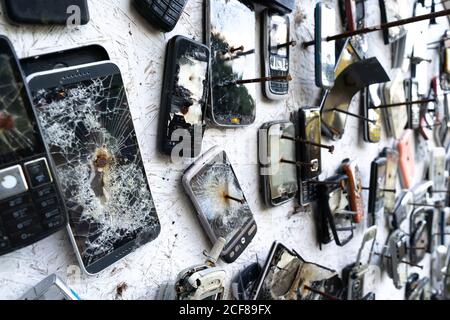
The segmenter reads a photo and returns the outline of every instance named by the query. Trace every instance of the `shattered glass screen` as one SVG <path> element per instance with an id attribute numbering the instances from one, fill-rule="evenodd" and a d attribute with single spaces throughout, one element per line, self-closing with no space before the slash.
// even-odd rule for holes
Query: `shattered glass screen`
<path id="1" fill-rule="evenodd" d="M 254 218 L 230 163 L 227 158 L 225 152 L 219 154 L 202 168 L 192 179 L 190 183 L 193 193 L 203 214 L 216 238 L 222 237 L 226 240 L 225 251 L 229 246 L 231 240 Z"/>
<path id="2" fill-rule="evenodd" d="M 289 28 L 288 21 L 289 23 L 289 18 L 286 16 L 274 15 L 270 15 L 270 23 L 269 30 L 270 36 L 269 49 L 272 55 L 275 55 L 270 57 L 270 65 L 271 69 L 283 71 L 288 71 L 288 59 L 287 61 L 289 48 L 287 44 L 290 41 L 288 32 Z M 286 64 L 284 65 L 280 65 L 275 62 L 282 61 Z M 286 58 L 282 60 L 277 59 L 275 57 Z"/>
<path id="3" fill-rule="evenodd" d="M 56 165 L 57 172 L 70 216 L 70 225 L 83 261 L 88 266 L 129 242 L 135 240 L 137 246 L 154 239 L 159 231 L 159 223 L 145 173 L 125 92 L 120 74 L 116 74 L 68 85 L 64 87 L 38 90 L 34 95 L 37 112 L 47 142 Z"/>
<path id="4" fill-rule="evenodd" d="M 294 164 L 286 163 L 281 163 L 281 159 L 295 162 L 295 142 L 288 139 L 282 139 L 282 136 L 295 138 L 295 127 L 291 122 L 286 124 L 274 124 L 269 129 L 269 143 L 268 147 L 271 166 L 271 175 L 269 175 L 270 192 L 272 199 L 287 198 L 288 196 L 296 193 L 298 189 L 297 182 L 297 169 Z"/>
<path id="5" fill-rule="evenodd" d="M 175 79 L 172 90 L 173 94 L 170 107 L 171 111 L 167 135 L 170 140 L 173 132 L 180 128 L 185 128 L 193 131 L 195 126 L 202 128 L 204 116 L 203 113 L 205 109 L 207 91 L 206 90 L 209 55 L 206 49 L 186 41 L 180 41 L 181 48 L 178 52 Z M 190 132 L 192 136 L 196 132 Z"/>
<path id="6" fill-rule="evenodd" d="M 237 83 L 238 80 L 254 79 L 256 67 L 255 52 L 256 38 L 255 31 L 256 19 L 254 11 L 242 2 L 237 0 L 211 0 L 210 24 L 211 32 L 212 92 L 212 110 L 214 119 L 219 125 L 232 126 L 249 125 L 255 121 L 255 105 L 256 87 L 254 83 L 246 84 Z"/>
<path id="7" fill-rule="evenodd" d="M 281 245 L 278 244 L 273 255 L 268 263 L 268 268 L 265 272 L 262 284 L 258 293 L 258 300 L 322 300 L 326 299 L 323 295 L 317 294 L 304 287 L 306 286 L 333 296 L 339 295 L 342 285 L 335 272 L 315 264 L 308 263 Z"/>
<path id="8" fill-rule="evenodd" d="M 0 54 L 0 163 L 4 163 L 15 160 L 19 157 L 25 157 L 33 154 L 37 148 L 41 149 L 41 145 L 37 146 L 39 141 L 36 137 L 35 127 L 32 119 L 29 114 L 30 110 L 27 111 L 27 107 L 24 103 L 23 98 L 23 83 L 18 82 L 17 74 L 14 70 L 10 55 Z"/>

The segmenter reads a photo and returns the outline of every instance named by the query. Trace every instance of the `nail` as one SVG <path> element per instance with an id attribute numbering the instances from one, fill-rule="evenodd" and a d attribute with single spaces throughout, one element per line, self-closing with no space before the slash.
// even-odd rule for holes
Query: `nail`
<path id="1" fill-rule="evenodd" d="M 328 299 L 333 300 L 341 300 L 341 299 L 337 297 L 324 292 L 313 288 L 306 285 L 304 285 L 303 288 L 316 294 L 318 294 Z"/>
<path id="2" fill-rule="evenodd" d="M 271 81 L 292 81 L 292 76 L 290 75 L 286 75 L 288 76 L 281 76 L 263 77 L 254 79 L 242 80 L 236 80 L 231 82 L 230 84 L 242 84 L 255 83 Z"/>
<path id="3" fill-rule="evenodd" d="M 415 101 L 409 102 L 405 102 L 390 104 L 382 105 L 378 106 L 374 106 L 369 109 L 379 109 L 404 106 L 409 106 L 417 104 L 423 104 L 432 102 L 436 102 L 436 99 L 427 99 L 425 100 Z"/>
<path id="4" fill-rule="evenodd" d="M 331 145 L 331 146 L 321 144 L 310 141 L 305 140 L 300 138 L 295 138 L 283 135 L 282 137 L 281 135 L 281 139 L 285 139 L 302 143 L 311 145 L 322 148 L 327 149 L 332 155 L 335 149 L 335 146 Z"/>
<path id="5" fill-rule="evenodd" d="M 293 40 L 294 41 L 287 42 L 282 44 L 276 45 L 278 46 L 272 46 L 278 49 L 289 46 L 296 46 L 297 44 L 297 42 Z"/>
<path id="6" fill-rule="evenodd" d="M 423 207 L 427 207 L 439 209 L 443 208 L 443 205 L 436 205 L 416 203 L 409 203 L 409 205 L 414 205 L 412 206 L 418 207 L 422 206 Z"/>
<path id="7" fill-rule="evenodd" d="M 370 123 L 376 124 L 376 120 L 372 120 L 362 116 L 354 114 L 350 112 L 336 108 L 334 108 L 330 110 L 332 110 L 338 112 L 343 113 L 349 116 L 350 116 L 363 120 L 367 122 L 372 122 Z"/>
<path id="8" fill-rule="evenodd" d="M 244 199 L 240 199 L 233 197 L 229 195 L 225 195 L 225 198 L 231 200 L 238 202 L 242 204 L 246 203 L 245 202 L 245 200 Z"/>
<path id="9" fill-rule="evenodd" d="M 233 53 L 237 51 L 242 51 L 244 50 L 244 46 L 242 46 L 235 48 L 236 47 L 231 47 L 229 50 L 230 53 Z"/>
<path id="10" fill-rule="evenodd" d="M 402 263 L 406 264 L 410 266 L 419 268 L 423 270 L 423 266 L 411 263 L 407 261 L 401 260 L 400 263 Z M 392 259 L 392 257 L 388 256 L 383 254 L 377 253 L 374 252 L 375 255 L 383 257 L 388 259 Z"/>
<path id="11" fill-rule="evenodd" d="M 294 161 L 282 159 L 279 161 L 282 163 L 286 163 L 298 166 L 304 166 L 313 167 L 318 165 L 315 163 L 306 163 L 298 161 Z"/>

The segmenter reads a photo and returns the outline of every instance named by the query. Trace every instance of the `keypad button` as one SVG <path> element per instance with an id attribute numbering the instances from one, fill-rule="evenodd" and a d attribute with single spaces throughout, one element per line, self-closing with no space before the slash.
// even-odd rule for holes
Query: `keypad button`
<path id="1" fill-rule="evenodd" d="M 2 218 L 5 222 L 8 221 L 14 221 L 28 219 L 32 218 L 34 214 L 34 209 L 30 206 L 25 206 L 27 207 L 18 208 L 11 210 L 2 213 Z"/>
<path id="2" fill-rule="evenodd" d="M 42 223 L 45 229 L 53 229 L 58 228 L 62 226 L 64 222 L 64 218 L 62 216 L 58 216 L 53 218 L 52 219 L 46 220 Z"/>
<path id="3" fill-rule="evenodd" d="M 36 160 L 25 164 L 26 171 L 31 185 L 34 188 L 39 187 L 45 184 L 52 182 L 52 178 L 51 177 L 46 158 L 41 158 L 43 159 Z"/>
<path id="4" fill-rule="evenodd" d="M 59 209 L 55 209 L 42 213 L 42 215 L 46 220 L 49 219 L 53 218 L 59 215 L 60 215 L 60 213 Z"/>
<path id="5" fill-rule="evenodd" d="M 53 186 L 48 186 L 34 192 L 33 194 L 34 198 L 41 198 L 56 194 L 55 193 L 55 190 Z"/>
<path id="6" fill-rule="evenodd" d="M 33 227 L 34 226 L 39 225 L 39 222 L 37 218 L 36 218 L 30 217 L 32 218 L 28 218 L 18 221 L 13 221 L 7 222 L 7 226 L 6 227 L 9 232 L 10 233 L 14 233 L 21 232 L 28 229 Z"/>
<path id="7" fill-rule="evenodd" d="M 22 168 L 18 164 L 17 166 L 11 167 L 0 171 L 0 201 L 18 195 L 27 191 L 28 190 L 28 186 L 25 180 Z"/>
<path id="8" fill-rule="evenodd" d="M 10 247 L 10 244 L 7 238 L 5 237 L 0 237 L 0 251 L 3 250 L 4 250 Z"/>
<path id="9" fill-rule="evenodd" d="M 55 197 L 51 197 L 53 198 L 49 198 L 42 200 L 36 201 L 36 205 L 39 211 L 40 210 L 44 210 L 53 207 L 57 206 L 58 202 L 57 198 Z"/>
<path id="10" fill-rule="evenodd" d="M 10 199 L 2 203 L 0 203 L 0 212 L 5 212 L 11 209 L 16 208 L 20 206 L 23 206 L 27 204 L 31 204 L 32 202 L 31 198 L 27 195 L 23 195 L 12 199 Z"/>
<path id="11" fill-rule="evenodd" d="M 15 233 L 10 236 L 10 242 L 14 245 L 20 245 L 27 241 L 29 241 L 40 236 L 42 229 L 40 226 L 37 225 L 32 228 Z"/>

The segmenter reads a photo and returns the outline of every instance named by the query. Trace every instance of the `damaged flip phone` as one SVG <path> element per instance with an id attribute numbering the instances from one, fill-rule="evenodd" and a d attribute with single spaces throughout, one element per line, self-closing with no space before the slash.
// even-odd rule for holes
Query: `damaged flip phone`
<path id="1" fill-rule="evenodd" d="M 371 293 L 374 288 L 373 285 L 373 279 L 375 279 L 376 268 L 371 268 L 370 264 L 372 255 L 376 240 L 377 230 L 377 226 L 372 226 L 365 231 L 360 249 L 359 249 L 357 258 L 355 263 L 348 266 L 343 270 L 343 278 L 347 283 L 346 294 L 347 292 L 347 300 L 361 300 L 366 296 Z"/>
<path id="2" fill-rule="evenodd" d="M 296 158 L 302 165 L 297 167 L 297 171 L 299 191 L 299 201 L 302 206 L 308 205 L 317 200 L 317 185 L 313 181 L 317 181 L 322 171 L 321 149 L 319 146 L 321 143 L 321 121 L 319 108 L 316 107 L 300 108 L 296 115 L 296 135 L 298 138 L 296 144 Z"/>
<path id="3" fill-rule="evenodd" d="M 231 164 L 225 152 L 216 146 L 212 148 L 201 156 L 190 166 L 185 171 L 183 175 L 182 181 L 184 189 L 191 200 L 196 210 L 199 220 L 213 244 L 222 236 L 226 241 L 222 255 L 222 259 L 228 263 L 232 263 L 240 256 L 250 243 L 254 237 L 257 231 L 257 226 L 252 212 L 244 194 Z"/>
<path id="4" fill-rule="evenodd" d="M 408 237 L 405 233 L 400 230 L 395 230 L 388 239 L 388 242 L 383 255 L 384 264 L 388 274 L 397 289 L 400 289 L 406 284 L 408 272 L 408 264 L 406 264 L 404 260 L 408 258 L 408 247 L 409 241 Z"/>
<path id="5" fill-rule="evenodd" d="M 262 63 L 263 77 L 286 77 L 289 75 L 290 63 L 290 48 L 293 43 L 290 39 L 290 19 L 288 15 L 282 15 L 272 10 L 268 9 L 263 11 L 262 16 Z M 285 79 L 283 80 L 275 80 L 267 81 L 262 85 L 263 93 L 268 99 L 277 100 L 285 98 L 289 91 L 289 81 Z"/>
<path id="6" fill-rule="evenodd" d="M 364 204 L 362 196 L 362 176 L 356 161 L 350 161 L 350 159 L 347 159 L 342 162 L 341 169 L 344 174 L 348 176 L 348 194 L 350 209 L 354 214 L 353 217 L 353 223 L 360 223 L 364 216 Z"/>
<path id="7" fill-rule="evenodd" d="M 267 206 L 276 206 L 287 202 L 295 198 L 298 190 L 297 178 L 296 145 L 295 127 L 293 123 L 288 121 L 273 121 L 263 125 L 259 131 L 258 140 L 260 164 L 260 176 L 262 184 L 263 197 Z"/>
<path id="8" fill-rule="evenodd" d="M 185 157 L 197 157 L 201 152 L 203 134 L 206 126 L 205 117 L 207 104 L 209 65 L 209 49 L 200 43 L 182 36 L 176 36 L 169 41 L 167 48 L 163 86 L 161 98 L 161 103 L 159 129 L 159 144 L 160 150 L 163 154 Z"/>
<path id="9" fill-rule="evenodd" d="M 368 207 L 368 221 L 369 219 L 368 226 L 376 225 L 379 218 L 383 212 L 384 208 L 384 193 L 386 174 L 386 163 L 387 161 L 385 157 L 379 157 L 373 161 L 371 165 L 370 182 L 369 194 Z"/>
<path id="10" fill-rule="evenodd" d="M 337 272 L 323 266 L 305 261 L 299 254 L 292 250 L 290 250 L 280 243 L 275 242 L 272 246 L 260 277 L 257 283 L 253 300 L 340 300 L 344 287 L 342 280 L 339 277 Z"/>
<path id="11" fill-rule="evenodd" d="M 425 256 L 427 252 L 431 252 L 430 248 L 431 244 L 431 235 L 429 231 L 431 231 L 428 225 L 426 215 L 426 209 L 423 207 L 416 207 L 411 214 L 410 219 L 410 241 L 409 246 L 410 262 L 413 264 L 417 264 L 422 261 Z"/>
<path id="12" fill-rule="evenodd" d="M 0 97 L 2 102 L 0 106 L 0 249 L 0 256 L 24 247 L 43 239 L 65 227 L 68 221 L 65 207 L 62 200 L 61 189 L 55 171 L 55 166 L 45 143 L 45 139 L 37 116 L 33 109 L 33 102 L 21 66 L 11 43 L 6 37 L 0 36 Z"/>
<path id="13" fill-rule="evenodd" d="M 89 46 L 25 59 L 22 62 L 28 74 L 27 80 L 34 99 L 34 108 L 37 114 L 54 161 L 61 186 L 64 200 L 69 212 L 69 220 L 68 233 L 81 267 L 87 274 L 96 274 L 103 270 L 141 246 L 155 239 L 160 234 L 160 225 L 145 171 L 120 69 L 109 60 L 106 51 L 99 46 Z"/>
<path id="14" fill-rule="evenodd" d="M 331 35 L 336 30 L 335 21 L 335 9 L 328 4 L 319 1 L 316 5 L 315 12 L 315 71 L 316 87 L 328 89 L 333 87 L 335 80 L 335 71 L 336 57 L 335 44 L 331 41 L 327 41 L 326 37 Z"/>
<path id="15" fill-rule="evenodd" d="M 224 127 L 241 127 L 253 124 L 256 117 L 256 87 L 255 82 L 259 82 L 255 79 L 256 61 L 255 47 L 256 43 L 256 19 L 253 4 L 246 0 L 206 0 L 204 9 L 205 41 L 211 52 L 209 111 L 209 117 L 215 126 Z M 244 29 L 246 36 L 241 36 Z"/>
<path id="16" fill-rule="evenodd" d="M 317 218 L 317 232 L 319 244 L 327 244 L 333 241 L 339 246 L 345 246 L 352 239 L 356 228 L 353 222 L 353 216 L 359 213 L 350 211 L 348 189 L 348 176 L 341 174 L 329 178 L 322 184 L 318 185 Z"/>

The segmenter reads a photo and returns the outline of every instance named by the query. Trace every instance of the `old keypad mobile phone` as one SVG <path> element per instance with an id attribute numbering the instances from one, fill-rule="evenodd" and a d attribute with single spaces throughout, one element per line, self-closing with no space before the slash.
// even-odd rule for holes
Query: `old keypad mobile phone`
<path id="1" fill-rule="evenodd" d="M 209 98 L 209 116 L 214 124 L 221 127 L 238 127 L 247 126 L 254 123 L 256 115 L 256 84 L 244 81 L 256 78 L 256 55 L 255 51 L 256 43 L 256 18 L 253 6 L 248 0 L 206 0 L 204 21 L 205 25 L 205 42 L 211 52 L 211 74 L 210 78 L 211 86 Z"/>
<path id="2" fill-rule="evenodd" d="M 143 15 L 148 21 L 157 27 L 167 32 L 172 31 L 175 27 L 183 12 L 188 0 L 134 0 L 134 6 L 138 9 L 139 13 Z"/>
<path id="3" fill-rule="evenodd" d="M 317 198 L 317 186 L 315 183 L 311 183 L 312 180 L 317 180 L 322 171 L 321 148 L 316 145 L 321 144 L 321 125 L 320 108 L 316 107 L 305 107 L 298 110 L 297 115 L 297 124 L 296 128 L 297 136 L 300 138 L 297 142 L 297 146 L 296 150 L 297 154 L 297 160 L 304 164 L 297 169 L 299 180 L 299 200 L 302 205 L 307 205 L 316 200 Z"/>
<path id="4" fill-rule="evenodd" d="M 169 41 L 167 48 L 163 86 L 161 98 L 161 104 L 159 124 L 159 143 L 160 151 L 168 155 L 191 157 L 197 157 L 201 152 L 207 103 L 209 66 L 209 48 L 197 42 L 182 36 L 176 36 Z"/>
<path id="5" fill-rule="evenodd" d="M 375 121 L 375 122 L 364 121 L 364 140 L 371 143 L 376 143 L 380 142 L 381 138 L 381 126 L 382 118 L 380 109 L 373 108 L 373 107 L 381 105 L 381 101 L 378 94 L 378 90 L 379 86 L 377 83 L 366 88 L 362 91 L 361 98 L 362 99 L 361 104 L 362 111 L 364 117 L 369 119 Z"/>
<path id="6" fill-rule="evenodd" d="M 297 179 L 296 152 L 295 131 L 295 127 L 292 122 L 284 121 L 277 121 L 264 124 L 260 131 L 259 143 L 260 153 L 260 174 L 262 182 L 262 192 L 267 206 L 275 206 L 283 204 L 292 199 L 296 196 L 298 190 Z"/>
<path id="7" fill-rule="evenodd" d="M 328 4 L 319 1 L 316 5 L 315 12 L 315 77 L 317 86 L 323 88 L 329 88 L 333 87 L 335 79 L 335 73 L 334 71 L 336 62 L 335 45 L 332 41 L 326 41 L 326 37 L 332 35 L 335 30 L 335 9 Z"/>
<path id="8" fill-rule="evenodd" d="M 262 57 L 263 77 L 280 77 L 289 75 L 290 59 L 290 19 L 288 15 L 282 15 L 272 10 L 267 9 L 262 12 Z M 289 90 L 289 83 L 287 80 L 265 81 L 262 86 L 264 95 L 268 98 L 274 100 L 285 98 Z"/>
<path id="9" fill-rule="evenodd" d="M 384 194 L 384 209 L 386 214 L 390 216 L 394 213 L 396 201 L 396 184 L 397 180 L 396 180 L 398 169 L 399 155 L 397 151 L 390 148 L 386 148 L 382 151 L 381 155 L 386 158 L 386 175 L 385 184 L 383 188 L 387 191 Z"/>
<path id="10" fill-rule="evenodd" d="M 381 213 L 384 208 L 384 190 L 386 175 L 386 157 L 379 157 L 373 161 L 371 165 L 370 182 L 369 198 L 368 202 L 369 224 L 371 226 L 376 224 Z"/>
<path id="11" fill-rule="evenodd" d="M 257 226 L 253 214 L 247 201 L 231 164 L 225 152 L 217 147 L 213 147 L 194 162 L 184 173 L 182 181 L 184 189 L 191 200 L 196 210 L 198 218 L 213 244 L 222 236 L 226 241 L 225 247 L 222 254 L 222 258 L 225 262 L 230 263 L 234 262 L 240 256 L 250 243 L 254 237 L 257 231 Z"/>
<path id="12" fill-rule="evenodd" d="M 385 254 L 383 258 L 388 274 L 393 280 L 394 284 L 397 289 L 401 289 L 405 284 L 407 279 L 408 271 L 408 265 L 402 262 L 408 257 L 408 245 L 409 241 L 408 237 L 405 233 L 400 230 L 395 230 L 389 237 L 387 246 Z"/>
<path id="13" fill-rule="evenodd" d="M 439 191 L 433 194 L 433 199 L 436 201 L 445 201 L 446 193 L 442 191 L 446 190 L 446 186 L 448 177 L 446 177 L 445 164 L 446 152 L 444 148 L 440 147 L 435 147 L 437 148 L 433 148 L 430 154 L 430 160 L 428 174 L 429 180 L 433 182 L 433 190 Z"/>
<path id="14" fill-rule="evenodd" d="M 272 246 L 264 267 L 260 278 L 257 283 L 254 300 L 326 300 L 326 296 L 340 298 L 344 286 L 336 271 L 330 269 L 320 265 L 305 261 L 301 256 L 294 251 L 290 250 L 280 243 L 275 242 Z M 321 294 L 316 292 L 326 293 Z"/>
<path id="15" fill-rule="evenodd" d="M 12 45 L 8 39 L 0 36 L 0 184 L 0 256 L 31 244 L 52 234 L 64 227 L 67 223 L 67 214 L 61 199 L 60 189 L 53 168 L 53 163 L 47 150 L 37 118 L 33 110 L 31 98 L 19 63 Z"/>
<path id="16" fill-rule="evenodd" d="M 28 81 L 33 97 L 35 109 L 42 127 L 44 136 L 56 166 L 56 172 L 60 181 L 64 200 L 69 212 L 69 237 L 73 244 L 81 267 L 87 274 L 96 274 L 103 270 L 141 246 L 153 240 L 159 235 L 160 225 L 145 171 L 121 73 L 118 66 L 108 60 L 94 63 L 41 72 L 30 75 Z"/>
<path id="17" fill-rule="evenodd" d="M 407 189 L 411 187 L 413 182 L 415 178 L 415 168 L 414 139 L 414 135 L 413 130 L 408 129 L 403 132 L 402 138 L 397 142 L 397 150 L 399 154 L 399 166 L 401 182 L 403 187 Z"/>
<path id="18" fill-rule="evenodd" d="M 343 172 L 348 178 L 348 195 L 350 208 L 354 213 L 353 218 L 353 222 L 358 223 L 362 221 L 364 214 L 364 204 L 362 196 L 362 176 L 356 161 L 350 161 L 350 158 L 343 161 L 341 167 Z"/>

